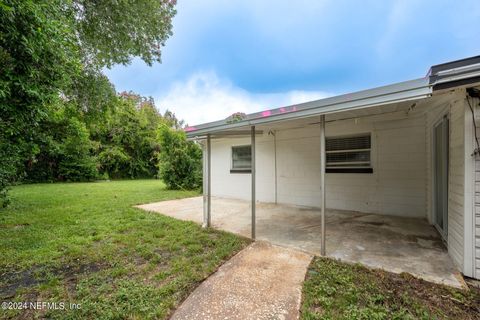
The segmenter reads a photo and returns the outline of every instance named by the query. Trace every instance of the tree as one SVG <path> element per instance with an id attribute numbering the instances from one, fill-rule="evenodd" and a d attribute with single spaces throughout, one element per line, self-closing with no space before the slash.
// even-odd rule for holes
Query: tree
<path id="1" fill-rule="evenodd" d="M 38 135 L 46 138 L 40 126 L 50 114 L 48 110 L 49 106 L 61 103 L 76 106 L 79 111 L 75 116 L 78 121 L 85 122 L 88 130 L 99 121 L 94 120 L 106 111 L 116 99 L 115 93 L 107 78 L 101 73 L 101 69 L 119 63 L 127 65 L 135 55 L 149 64 L 161 60 L 161 49 L 172 32 L 172 19 L 175 14 L 175 1 L 163 0 L 117 1 L 75 0 L 0 0 L 0 204 L 5 203 L 7 186 L 22 177 L 26 165 L 37 162 L 36 157 L 46 155 L 40 147 L 46 145 L 38 142 Z M 82 129 L 77 126 L 79 136 Z"/>
<path id="2" fill-rule="evenodd" d="M 200 188 L 202 184 L 202 152 L 198 145 L 191 141 L 188 141 L 184 131 L 172 129 L 166 125 L 159 126 L 158 136 L 160 141 L 161 149 L 159 156 L 159 175 L 170 189 L 193 189 Z"/>
<path id="3" fill-rule="evenodd" d="M 42 2 L 27 0 L 5 0 L 0 3 L 0 184 L 1 204 L 6 202 L 5 187 L 22 176 L 24 162 L 32 158 L 38 149 L 32 142 L 40 121 L 45 117 L 45 107 L 50 104 L 55 103 L 60 97 L 59 93 L 68 86 L 72 77 L 80 67 L 78 56 L 76 49 L 74 33 L 68 24 L 64 24 L 63 10 L 58 1 Z"/>
<path id="4" fill-rule="evenodd" d="M 86 61 L 97 65 L 110 67 L 114 64 L 128 64 L 134 56 L 139 57 L 149 65 L 156 61 L 161 63 L 161 48 L 172 34 L 172 20 L 176 12 L 175 8 L 176 0 L 153 0 L 131 1 L 127 0 L 107 1 L 85 0 L 73 0 L 70 7 L 74 11 L 75 23 L 75 29 L 78 35 L 78 40 Z"/>
<path id="5" fill-rule="evenodd" d="M 172 128 L 179 130 L 184 128 L 185 124 L 184 120 L 179 120 L 174 113 L 167 109 L 164 114 L 163 117 L 165 120 L 168 126 L 169 126 Z"/>
<path id="6" fill-rule="evenodd" d="M 101 122 L 103 117 L 113 106 L 117 100 L 117 95 L 114 87 L 107 77 L 99 71 L 94 69 L 85 67 L 73 80 L 72 84 L 65 93 L 69 100 L 75 104 L 81 116 L 88 126 Z"/>
<path id="7" fill-rule="evenodd" d="M 37 150 L 34 158 L 30 159 L 26 165 L 26 179 L 33 182 L 44 181 L 87 181 L 95 179 L 98 175 L 96 161 L 94 154 L 94 144 L 90 139 L 90 135 L 85 123 L 80 120 L 77 109 L 70 104 L 59 103 L 48 108 L 46 117 L 40 123 L 40 128 L 36 133 L 34 141 Z"/>
<path id="8" fill-rule="evenodd" d="M 62 141 L 60 151 L 60 157 L 58 171 L 58 180 L 71 181 L 89 181 L 94 179 L 98 176 L 95 158 L 92 155 L 92 144 L 89 138 L 89 134 L 84 123 L 75 118 L 70 118 L 65 128 L 65 136 Z"/>
<path id="9" fill-rule="evenodd" d="M 136 94 L 123 92 L 119 96 L 115 105 L 104 119 L 103 131 L 93 138 L 98 139 L 99 145 L 99 157 L 101 173 L 107 175 L 112 178 L 127 178 L 150 177 L 156 175 L 156 155 L 160 148 L 159 143 L 156 138 L 156 133 L 157 127 L 164 121 L 156 109 L 152 98 L 146 98 Z"/>

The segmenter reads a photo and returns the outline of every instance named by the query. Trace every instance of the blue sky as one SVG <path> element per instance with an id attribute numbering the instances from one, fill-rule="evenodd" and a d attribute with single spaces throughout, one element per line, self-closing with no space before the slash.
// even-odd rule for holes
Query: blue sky
<path id="1" fill-rule="evenodd" d="M 153 96 L 161 112 L 168 108 L 191 124 L 222 119 L 237 111 L 252 112 L 311 100 L 416 78 L 423 77 L 431 65 L 461 58 L 480 54 L 480 0 L 452 1 L 405 0 L 401 1 L 321 1 L 245 0 L 241 1 L 201 0 L 179 0 L 174 24 L 173 35 L 164 46 L 162 63 L 149 67 L 139 60 L 134 60 L 130 66 L 117 66 L 106 72 L 118 91 L 131 90 L 147 96 Z"/>

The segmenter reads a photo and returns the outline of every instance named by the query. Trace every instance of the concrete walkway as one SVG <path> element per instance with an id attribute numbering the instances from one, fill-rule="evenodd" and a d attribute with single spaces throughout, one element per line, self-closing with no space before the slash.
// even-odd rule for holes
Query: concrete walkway
<path id="1" fill-rule="evenodd" d="M 243 250 L 219 268 L 219 270 L 207 279 L 198 287 L 194 291 L 174 313 L 171 319 L 298 319 L 301 300 L 302 285 L 307 268 L 313 256 L 297 250 L 279 247 L 262 241 L 257 241 Z"/>

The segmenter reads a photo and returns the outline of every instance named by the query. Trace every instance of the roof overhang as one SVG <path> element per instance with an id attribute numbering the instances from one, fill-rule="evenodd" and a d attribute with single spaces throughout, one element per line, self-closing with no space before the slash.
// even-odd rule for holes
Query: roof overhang
<path id="1" fill-rule="evenodd" d="M 428 74 L 430 83 L 433 87 L 433 91 L 437 91 L 459 87 L 466 87 L 480 83 L 480 56 L 477 56 L 468 58 L 436 65 L 431 67 Z"/>
<path id="2" fill-rule="evenodd" d="M 426 77 L 375 88 L 309 102 L 272 109 L 247 115 L 235 121 L 229 119 L 192 126 L 185 129 L 188 138 L 200 137 L 205 135 L 240 129 L 250 126 L 313 116 L 360 109 L 406 101 L 423 99 L 431 96 L 434 91 L 480 82 L 480 55 L 431 67 Z"/>

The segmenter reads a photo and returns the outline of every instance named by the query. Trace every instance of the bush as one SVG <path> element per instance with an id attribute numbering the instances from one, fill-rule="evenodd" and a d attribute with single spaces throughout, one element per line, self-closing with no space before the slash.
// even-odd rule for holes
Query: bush
<path id="1" fill-rule="evenodd" d="M 92 154 L 93 148 L 93 144 L 89 137 L 89 133 L 84 123 L 69 114 L 60 106 L 59 110 L 51 110 L 52 113 L 46 121 L 42 122 L 42 128 L 35 139 L 37 150 L 32 158 L 27 162 L 26 166 L 27 180 L 32 182 L 71 181 L 87 181 L 94 180 L 97 176 L 97 170 L 96 159 Z"/>
<path id="2" fill-rule="evenodd" d="M 131 159 L 129 155 L 125 153 L 122 147 L 116 146 L 112 146 L 100 152 L 98 158 L 100 165 L 101 172 L 106 175 L 110 178 L 120 178 L 124 176 L 124 172 L 128 169 Z"/>
<path id="3" fill-rule="evenodd" d="M 18 153 L 15 146 L 10 145 L 1 143 L 0 146 L 0 159 L 1 163 L 0 168 L 0 208 L 7 206 L 9 202 L 8 193 L 8 188 L 11 183 L 16 175 L 19 161 Z"/>
<path id="4" fill-rule="evenodd" d="M 193 189 L 200 188 L 202 184 L 202 152 L 199 146 L 195 143 L 191 141 L 187 141 L 185 133 L 183 131 L 170 128 L 162 125 L 159 129 L 159 137 L 161 148 L 159 156 L 159 176 L 166 184 L 169 189 Z"/>
<path id="5" fill-rule="evenodd" d="M 163 121 L 162 117 L 156 109 L 154 104 L 153 99 L 140 96 L 133 93 L 127 93 L 123 92 L 112 104 L 108 113 L 106 113 L 103 119 L 98 120 L 93 131 L 92 138 L 98 145 L 98 156 L 100 173 L 108 176 L 112 178 L 149 178 L 155 176 L 158 172 L 156 155 L 159 150 L 157 138 L 157 129 L 159 124 Z"/>
<path id="6" fill-rule="evenodd" d="M 62 142 L 60 150 L 60 158 L 58 172 L 59 180 L 72 181 L 90 181 L 95 179 L 98 174 L 96 166 L 96 159 L 91 154 L 92 144 L 89 138 L 89 133 L 84 124 L 75 118 L 69 120 L 69 122 L 66 128 L 66 135 Z"/>

